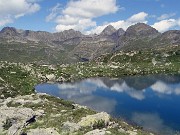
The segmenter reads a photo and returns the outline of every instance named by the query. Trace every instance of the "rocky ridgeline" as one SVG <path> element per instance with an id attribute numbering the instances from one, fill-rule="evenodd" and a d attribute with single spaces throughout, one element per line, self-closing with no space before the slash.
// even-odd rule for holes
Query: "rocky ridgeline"
<path id="1" fill-rule="evenodd" d="M 129 51 L 140 50 L 152 49 L 156 50 L 158 48 L 175 45 L 180 45 L 180 32 L 177 30 L 168 31 L 164 33 L 160 33 L 155 29 L 148 25 L 143 23 L 139 23 L 131 26 L 125 31 L 121 28 L 117 30 L 111 25 L 107 26 L 98 36 L 97 34 L 91 35 L 83 35 L 81 32 L 73 30 L 67 30 L 62 32 L 52 33 L 47 32 L 43 31 L 19 30 L 15 28 L 10 27 L 6 27 L 1 30 L 0 34 L 2 53 L 2 59 L 7 60 L 25 62 L 30 62 L 49 63 L 69 63 L 83 61 L 87 61 L 92 60 L 104 54 L 109 53 L 117 52 L 121 50 Z M 12 55 L 14 54 L 17 58 L 17 61 Z"/>

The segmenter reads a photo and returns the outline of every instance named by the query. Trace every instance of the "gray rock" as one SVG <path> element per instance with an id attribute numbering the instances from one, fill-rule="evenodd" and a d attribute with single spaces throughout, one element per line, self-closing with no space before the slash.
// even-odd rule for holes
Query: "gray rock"
<path id="1" fill-rule="evenodd" d="M 94 124 L 95 123 L 100 120 L 104 121 L 107 126 L 110 120 L 110 115 L 105 112 L 100 112 L 102 113 L 98 113 L 93 115 L 89 115 L 80 119 L 82 120 L 79 122 L 78 123 L 80 126 L 85 127 L 93 126 Z"/>
<path id="2" fill-rule="evenodd" d="M 35 129 L 30 129 L 27 134 L 30 135 L 60 135 L 55 129 L 51 128 L 45 128 L 47 129 L 42 128 L 39 128 Z"/>
<path id="3" fill-rule="evenodd" d="M 81 127 L 81 126 L 75 123 L 72 123 L 68 121 L 66 122 L 65 122 L 62 128 L 64 132 L 72 133 L 73 132 L 78 131 Z"/>
<path id="4" fill-rule="evenodd" d="M 13 102 L 17 100 L 18 103 L 23 103 L 21 104 L 28 103 L 25 101 L 32 102 L 30 101 L 39 103 L 37 102 L 40 102 L 35 100 L 30 100 L 31 98 L 31 94 L 30 96 L 29 94 L 29 99 L 27 99 L 28 96 L 21 96 L 14 98 L 9 98 L 4 100 L 2 104 L 4 105 L 0 106 L 0 132 L 4 132 L 4 130 L 3 126 L 6 122 L 7 119 L 11 120 L 11 124 L 7 132 L 8 135 L 16 135 L 20 133 L 22 128 L 25 126 L 26 121 L 30 118 L 32 118 L 35 114 L 38 117 L 43 115 L 44 114 L 44 110 L 40 110 L 34 111 L 30 108 L 16 107 L 8 107 L 5 105 L 11 101 Z"/>
<path id="5" fill-rule="evenodd" d="M 105 135 L 106 133 L 106 131 L 102 129 L 103 130 L 96 129 L 94 130 L 89 132 L 84 135 Z"/>
<path id="6" fill-rule="evenodd" d="M 53 74 L 48 74 L 50 75 L 46 75 L 46 78 L 50 81 L 54 81 L 56 78 L 57 77 Z"/>

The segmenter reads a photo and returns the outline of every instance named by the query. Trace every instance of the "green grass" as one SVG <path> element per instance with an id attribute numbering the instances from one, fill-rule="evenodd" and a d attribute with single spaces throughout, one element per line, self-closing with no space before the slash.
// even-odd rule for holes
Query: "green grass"
<path id="1" fill-rule="evenodd" d="M 8 130 L 12 125 L 12 123 L 13 119 L 7 118 L 3 125 L 4 130 Z"/>

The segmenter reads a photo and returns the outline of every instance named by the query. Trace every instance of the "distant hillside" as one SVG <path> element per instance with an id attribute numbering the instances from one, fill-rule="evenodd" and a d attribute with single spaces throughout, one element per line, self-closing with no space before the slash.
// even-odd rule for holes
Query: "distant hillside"
<path id="1" fill-rule="evenodd" d="M 0 32 L 0 56 L 1 60 L 5 60 L 15 62 L 34 62 L 42 64 L 72 63 L 82 61 L 88 61 L 98 57 L 104 54 L 109 53 L 118 52 L 122 50 L 126 51 L 139 50 L 155 49 L 170 46 L 180 46 L 180 31 L 176 30 L 172 31 L 168 31 L 164 33 L 160 33 L 155 29 L 143 23 L 139 23 L 131 26 L 125 31 L 121 28 L 117 30 L 111 25 L 107 26 L 99 35 L 83 35 L 81 32 L 73 30 L 67 30 L 62 32 L 52 33 L 41 31 L 21 30 L 11 27 L 7 27 L 3 28 Z"/>

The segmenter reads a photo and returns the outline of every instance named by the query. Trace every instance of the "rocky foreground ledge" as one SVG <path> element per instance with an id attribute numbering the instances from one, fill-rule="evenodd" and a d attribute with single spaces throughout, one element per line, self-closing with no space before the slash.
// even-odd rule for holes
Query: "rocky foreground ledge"
<path id="1" fill-rule="evenodd" d="M 124 122 L 120 120 L 116 120 L 111 118 L 109 114 L 102 112 L 98 113 L 89 109 L 86 107 L 75 104 L 74 103 L 43 94 L 30 94 L 32 95 L 19 96 L 12 98 L 0 99 L 0 134 L 3 135 L 59 135 L 63 134 L 64 135 L 106 135 L 110 134 L 115 135 L 149 135 L 153 134 L 141 130 L 140 128 L 131 126 Z"/>

